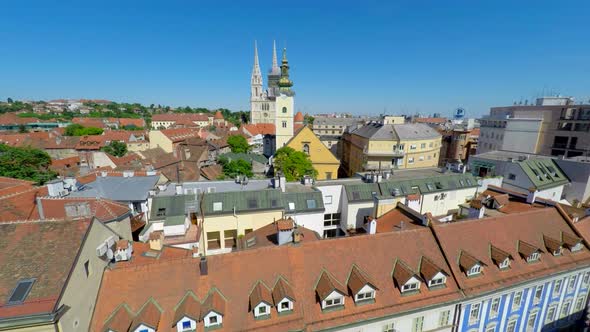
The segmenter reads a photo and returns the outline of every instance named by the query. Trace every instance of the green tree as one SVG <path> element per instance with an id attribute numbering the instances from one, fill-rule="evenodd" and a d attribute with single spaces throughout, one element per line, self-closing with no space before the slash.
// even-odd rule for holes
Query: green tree
<path id="1" fill-rule="evenodd" d="M 13 99 L 9 97 L 8 99 L 7 97 L 7 103 L 12 104 L 13 103 Z"/>
<path id="2" fill-rule="evenodd" d="M 100 135 L 103 133 L 103 129 L 95 127 L 85 127 L 79 124 L 71 124 L 66 127 L 64 134 L 66 136 L 75 136 L 96 135 Z"/>
<path id="3" fill-rule="evenodd" d="M 111 141 L 109 145 L 105 146 L 101 149 L 102 151 L 107 153 L 116 157 L 121 157 L 127 154 L 128 150 L 126 144 L 123 142 L 115 141 Z"/>
<path id="4" fill-rule="evenodd" d="M 21 133 L 27 133 L 29 132 L 24 124 L 20 124 L 19 127 L 19 128 L 18 132 Z"/>
<path id="5" fill-rule="evenodd" d="M 235 153 L 248 153 L 250 149 L 247 139 L 242 136 L 238 135 L 232 135 L 228 137 L 227 142 L 230 147 L 232 152 Z"/>
<path id="6" fill-rule="evenodd" d="M 304 123 L 310 125 L 308 124 L 313 125 L 315 118 L 313 116 L 306 114 L 304 117 Z"/>
<path id="7" fill-rule="evenodd" d="M 248 161 L 241 159 L 234 160 L 230 161 L 225 157 L 220 157 L 218 161 L 223 167 L 223 172 L 225 177 L 233 178 L 238 175 L 244 175 L 248 177 L 253 177 L 252 166 Z"/>
<path id="8" fill-rule="evenodd" d="M 0 144 L 0 176 L 34 181 L 38 184 L 43 184 L 48 181 L 55 178 L 57 174 L 49 169 L 51 162 L 51 158 L 45 151 L 29 147 L 11 147 L 4 144 Z"/>
<path id="9" fill-rule="evenodd" d="M 290 147 L 286 146 L 276 151 L 273 163 L 274 164 L 275 172 L 280 171 L 285 175 L 287 181 L 298 181 L 305 175 L 316 177 L 318 172 L 313 167 L 308 155 L 300 151 L 297 151 Z"/>

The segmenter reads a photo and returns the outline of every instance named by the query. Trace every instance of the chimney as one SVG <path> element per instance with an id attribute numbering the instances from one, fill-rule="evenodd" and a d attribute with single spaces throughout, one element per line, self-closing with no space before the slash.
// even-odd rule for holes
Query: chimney
<path id="1" fill-rule="evenodd" d="M 534 204 L 536 200 L 538 193 L 538 192 L 535 187 L 531 187 L 530 189 L 529 187 L 529 192 L 527 196 L 527 203 L 532 204 Z"/>
<path id="2" fill-rule="evenodd" d="M 181 184 L 176 184 L 175 189 L 176 196 L 177 195 L 181 195 L 183 193 L 183 189 Z"/>
<path id="3" fill-rule="evenodd" d="M 115 259 L 115 261 L 127 261 L 131 259 L 131 256 L 133 251 L 131 242 L 128 240 L 123 239 L 116 242 Z"/>
<path id="4" fill-rule="evenodd" d="M 36 203 L 38 211 L 40 221 L 45 219 L 44 212 L 42 204 L 42 201 L 40 197 L 36 197 Z"/>
<path id="5" fill-rule="evenodd" d="M 276 221 L 277 233 L 277 239 L 278 245 L 281 245 L 295 241 L 294 240 L 293 234 L 294 232 L 294 222 L 292 218 L 284 219 L 284 218 Z"/>
<path id="6" fill-rule="evenodd" d="M 301 242 L 303 235 L 299 229 L 298 228 L 296 224 L 295 227 L 293 234 L 293 243 L 297 244 Z"/>
<path id="7" fill-rule="evenodd" d="M 159 251 L 161 251 L 163 246 L 163 238 L 164 236 L 163 231 L 155 231 L 149 234 L 149 242 L 150 250 Z"/>
<path id="8" fill-rule="evenodd" d="M 368 234 L 376 234 L 377 221 L 378 220 L 374 218 L 370 216 L 369 216 L 364 226 L 365 230 Z"/>
<path id="9" fill-rule="evenodd" d="M 304 175 L 303 180 L 304 181 L 302 181 L 305 186 L 312 186 L 313 182 L 313 181 L 312 177 L 308 175 Z"/>
<path id="10" fill-rule="evenodd" d="M 282 192 L 285 192 L 286 188 L 286 177 L 281 172 L 279 175 L 279 179 L 280 187 Z"/>
<path id="11" fill-rule="evenodd" d="M 200 274 L 203 275 L 208 275 L 208 269 L 207 260 L 206 256 L 202 256 L 200 262 L 199 267 L 200 265 Z"/>

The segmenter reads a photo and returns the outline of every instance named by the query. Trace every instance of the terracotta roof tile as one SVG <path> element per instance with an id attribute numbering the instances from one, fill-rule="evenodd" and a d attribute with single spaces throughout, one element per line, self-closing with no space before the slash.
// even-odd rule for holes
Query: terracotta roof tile
<path id="1" fill-rule="evenodd" d="M 423 256 L 420 265 L 420 275 L 422 276 L 423 280 L 429 281 L 433 279 L 438 273 L 441 273 L 448 276 L 448 272 L 444 271 L 445 270 L 441 268 L 435 264 L 429 259 L 427 257 Z"/>
<path id="2" fill-rule="evenodd" d="M 511 255 L 505 251 L 498 248 L 492 245 L 490 245 L 490 257 L 493 262 L 495 265 L 499 265 L 504 262 L 507 258 L 512 259 Z"/>
<path id="3" fill-rule="evenodd" d="M 534 253 L 539 252 L 542 250 L 538 247 L 521 240 L 518 240 L 518 251 L 521 256 L 525 259 Z"/>
<path id="4" fill-rule="evenodd" d="M 323 301 L 329 295 L 334 291 L 337 291 L 343 295 L 347 294 L 345 288 L 326 271 L 324 270 L 321 274 L 319 278 L 315 289 L 321 301 Z"/>
<path id="5" fill-rule="evenodd" d="M 563 232 L 561 233 L 562 237 L 562 240 L 566 246 L 570 249 L 580 243 L 581 243 L 582 239 L 576 236 L 571 233 L 567 232 Z"/>
<path id="6" fill-rule="evenodd" d="M 201 321 L 209 312 L 213 311 L 223 316 L 224 316 L 225 312 L 226 301 L 219 291 L 215 288 L 210 291 L 208 295 L 204 300 L 201 307 Z"/>
<path id="7" fill-rule="evenodd" d="M 365 285 L 369 285 L 373 288 L 376 289 L 373 282 L 369 278 L 366 273 L 360 270 L 360 268 L 353 264 L 347 284 L 353 295 L 358 293 Z"/>
<path id="8" fill-rule="evenodd" d="M 272 295 L 275 307 L 285 298 L 287 298 L 292 301 L 295 301 L 295 297 L 292 289 L 285 279 L 279 276 L 272 291 Z"/>
<path id="9" fill-rule="evenodd" d="M 104 325 L 102 332 L 126 332 L 128 331 L 133 319 L 133 316 L 126 304 L 121 304 L 123 305 L 118 306 L 113 313 L 107 320 Z"/>
<path id="10" fill-rule="evenodd" d="M 294 228 L 294 223 L 293 219 L 289 217 L 290 218 L 283 218 L 275 221 L 276 225 L 278 231 L 285 231 L 290 230 Z"/>
<path id="11" fill-rule="evenodd" d="M 548 250 L 551 253 L 560 251 L 562 249 L 562 245 L 563 245 L 561 241 L 555 239 L 545 235 L 543 235 L 543 239 L 545 246 Z"/>
<path id="12" fill-rule="evenodd" d="M 461 268 L 463 272 L 470 270 L 471 268 L 477 264 L 480 264 L 481 262 L 470 254 L 465 251 L 461 251 L 461 253 L 459 257 L 459 265 Z"/>
<path id="13" fill-rule="evenodd" d="M 401 260 L 397 260 L 394 267 L 393 272 L 393 279 L 395 280 L 396 284 L 400 289 L 404 285 L 413 277 L 417 277 L 417 275 L 406 263 Z"/>

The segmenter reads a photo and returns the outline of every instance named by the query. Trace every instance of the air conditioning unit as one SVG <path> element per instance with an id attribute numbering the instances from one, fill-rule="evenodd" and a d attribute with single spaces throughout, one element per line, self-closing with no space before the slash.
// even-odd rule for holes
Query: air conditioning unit
<path id="1" fill-rule="evenodd" d="M 105 242 L 103 243 L 97 247 L 97 256 L 101 257 L 105 255 L 106 255 L 108 248 L 107 243 Z"/>

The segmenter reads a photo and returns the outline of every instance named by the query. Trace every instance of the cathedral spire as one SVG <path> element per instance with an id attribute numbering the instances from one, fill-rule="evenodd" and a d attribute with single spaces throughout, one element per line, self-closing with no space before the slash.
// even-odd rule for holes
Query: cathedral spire
<path id="1" fill-rule="evenodd" d="M 272 63 L 272 67 L 271 71 L 274 73 L 279 73 L 279 69 L 278 65 L 276 47 L 276 41 L 273 40 L 273 48 Z"/>
<path id="2" fill-rule="evenodd" d="M 262 86 L 263 84 L 262 79 L 262 75 L 260 69 L 259 63 L 257 46 L 257 42 L 255 40 L 254 60 L 254 64 L 251 77 L 251 96 L 254 97 L 259 97 L 262 93 Z"/>

